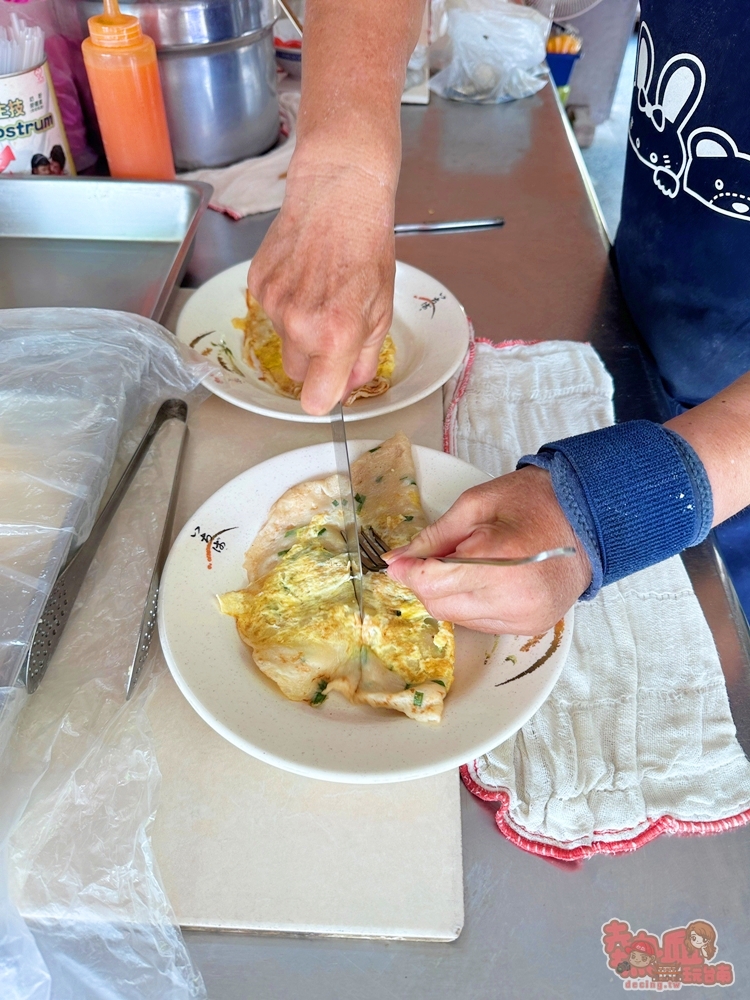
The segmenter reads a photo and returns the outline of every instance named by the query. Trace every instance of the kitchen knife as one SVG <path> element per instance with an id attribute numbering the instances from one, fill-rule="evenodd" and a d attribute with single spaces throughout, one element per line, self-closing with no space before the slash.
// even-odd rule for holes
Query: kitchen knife
<path id="1" fill-rule="evenodd" d="M 362 564 L 358 538 L 357 511 L 357 499 L 352 486 L 350 462 L 342 403 L 340 402 L 331 412 L 331 426 L 339 484 L 340 495 L 339 499 L 343 516 L 345 537 L 350 564 L 351 577 L 361 619 L 363 615 Z"/>

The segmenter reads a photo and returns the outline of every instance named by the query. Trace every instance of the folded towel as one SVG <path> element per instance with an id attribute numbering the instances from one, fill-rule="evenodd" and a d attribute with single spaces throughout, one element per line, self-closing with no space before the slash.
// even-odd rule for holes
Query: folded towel
<path id="1" fill-rule="evenodd" d="M 180 179 L 198 180 L 209 184 L 215 189 L 208 207 L 237 219 L 253 214 L 270 211 L 280 208 L 284 197 L 287 172 L 295 144 L 300 95 L 293 91 L 280 94 L 279 101 L 281 120 L 280 141 L 268 153 L 222 168 L 198 170 L 180 175 Z"/>
<path id="2" fill-rule="evenodd" d="M 527 851 L 564 860 L 579 860 L 595 854 L 630 852 L 661 834 L 712 834 L 750 822 L 750 765 L 737 741 L 719 659 L 709 630 L 681 560 L 676 557 L 604 588 L 591 603 L 576 605 L 572 648 L 560 678 L 545 704 L 512 739 L 461 769 L 465 783 L 479 798 L 500 803 L 496 818 L 501 834 Z M 518 458 L 551 440 L 613 423 L 612 382 L 591 346 L 567 342 L 497 345 L 480 340 L 472 344 L 464 366 L 446 387 L 445 449 L 495 476 L 512 471 Z"/>

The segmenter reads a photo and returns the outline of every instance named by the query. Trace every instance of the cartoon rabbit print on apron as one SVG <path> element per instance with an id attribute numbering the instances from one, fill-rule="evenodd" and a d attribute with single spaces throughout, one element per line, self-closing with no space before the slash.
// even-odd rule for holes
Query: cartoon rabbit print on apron
<path id="1" fill-rule="evenodd" d="M 636 99 L 629 125 L 629 142 L 640 162 L 652 171 L 655 185 L 666 196 L 673 199 L 682 190 L 712 210 L 737 219 L 750 220 L 750 155 L 740 151 L 731 136 L 718 128 L 704 127 L 690 131 L 689 123 L 701 100 L 707 83 L 704 65 L 696 55 L 683 52 L 671 57 L 663 66 L 654 85 L 655 56 L 652 37 L 645 20 L 640 27 L 635 78 Z"/>

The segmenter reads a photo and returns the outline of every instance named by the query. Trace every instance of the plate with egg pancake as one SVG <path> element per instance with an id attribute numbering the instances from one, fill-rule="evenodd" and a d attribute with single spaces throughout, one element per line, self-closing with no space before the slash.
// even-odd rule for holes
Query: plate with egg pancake
<path id="1" fill-rule="evenodd" d="M 571 642 L 572 611 L 546 635 L 531 637 L 486 635 L 435 621 L 416 599 L 384 574 L 365 574 L 365 622 L 358 619 L 336 514 L 335 456 L 332 443 L 287 452 L 253 467 L 221 488 L 191 518 L 177 537 L 165 568 L 159 602 L 159 632 L 165 656 L 177 684 L 198 714 L 227 740 L 257 758 L 299 774 L 338 782 L 371 783 L 404 780 L 441 772 L 479 756 L 515 733 L 547 698 L 561 670 Z M 387 441 L 349 441 L 360 522 L 373 525 L 392 544 L 408 538 L 413 525 L 437 519 L 465 490 L 487 480 L 486 474 L 444 453 L 416 446 L 401 435 Z"/>
<path id="2" fill-rule="evenodd" d="M 227 269 L 205 283 L 190 297 L 181 312 L 176 325 L 176 337 L 214 363 L 215 369 L 204 381 L 205 386 L 220 397 L 243 408 L 272 417 L 303 422 L 328 422 L 328 415 L 314 416 L 304 412 L 298 398 L 302 387 L 283 372 L 280 340 L 260 305 L 247 294 L 246 281 L 250 260 Z M 354 391 L 345 404 L 347 421 L 365 419 L 397 410 L 420 400 L 441 386 L 455 373 L 462 361 L 470 340 L 469 322 L 460 303 L 445 286 L 429 275 L 409 265 L 397 261 L 395 279 L 393 321 L 381 351 L 376 378 Z"/>

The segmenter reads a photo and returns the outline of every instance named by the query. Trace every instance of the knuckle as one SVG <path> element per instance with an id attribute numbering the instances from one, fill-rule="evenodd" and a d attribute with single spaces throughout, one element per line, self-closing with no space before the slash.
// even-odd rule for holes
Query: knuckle
<path id="1" fill-rule="evenodd" d="M 427 599 L 442 599 L 467 589 L 463 585 L 464 576 L 461 571 L 463 567 L 457 566 L 449 566 L 428 558 L 419 563 L 412 575 L 413 588 L 420 600 Z"/>
<path id="2" fill-rule="evenodd" d="M 440 536 L 442 529 L 440 522 L 441 518 L 436 521 L 422 528 L 414 537 L 411 542 L 414 547 L 418 546 L 421 548 L 425 546 L 431 546 L 434 541 Z"/>
<path id="3" fill-rule="evenodd" d="M 298 381 L 303 381 L 308 369 L 308 361 L 305 355 L 295 350 L 289 345 L 285 343 L 282 348 L 282 365 L 287 374 Z"/>
<path id="4" fill-rule="evenodd" d="M 294 300 L 277 301 L 277 310 L 286 332 L 289 337 L 294 340 L 299 340 L 308 332 L 310 325 L 310 318 L 308 313 Z"/>
<path id="5" fill-rule="evenodd" d="M 343 355 L 359 354 L 362 340 L 362 331 L 356 321 L 338 319 L 330 320 L 326 319 L 318 324 L 319 332 L 316 341 L 321 351 Z"/>
<path id="6" fill-rule="evenodd" d="M 431 616 L 440 621 L 445 621 L 450 620 L 448 614 L 445 609 L 442 602 L 428 598 L 422 601 L 422 602 Z"/>
<path id="7" fill-rule="evenodd" d="M 460 495 L 451 508 L 451 512 L 457 512 L 468 524 L 474 522 L 485 505 L 485 498 L 482 485 L 470 488 Z"/>
<path id="8" fill-rule="evenodd" d="M 393 568 L 395 577 L 403 584 L 413 591 L 413 592 L 420 600 L 429 593 L 429 581 L 425 581 L 424 568 L 424 562 L 418 558 L 412 559 L 407 558 L 399 560 Z"/>
<path id="9" fill-rule="evenodd" d="M 284 303 L 283 293 L 273 281 L 261 281 L 254 287 L 249 281 L 248 285 L 250 292 L 260 305 L 270 320 L 275 330 L 282 336 L 285 330 Z"/>

